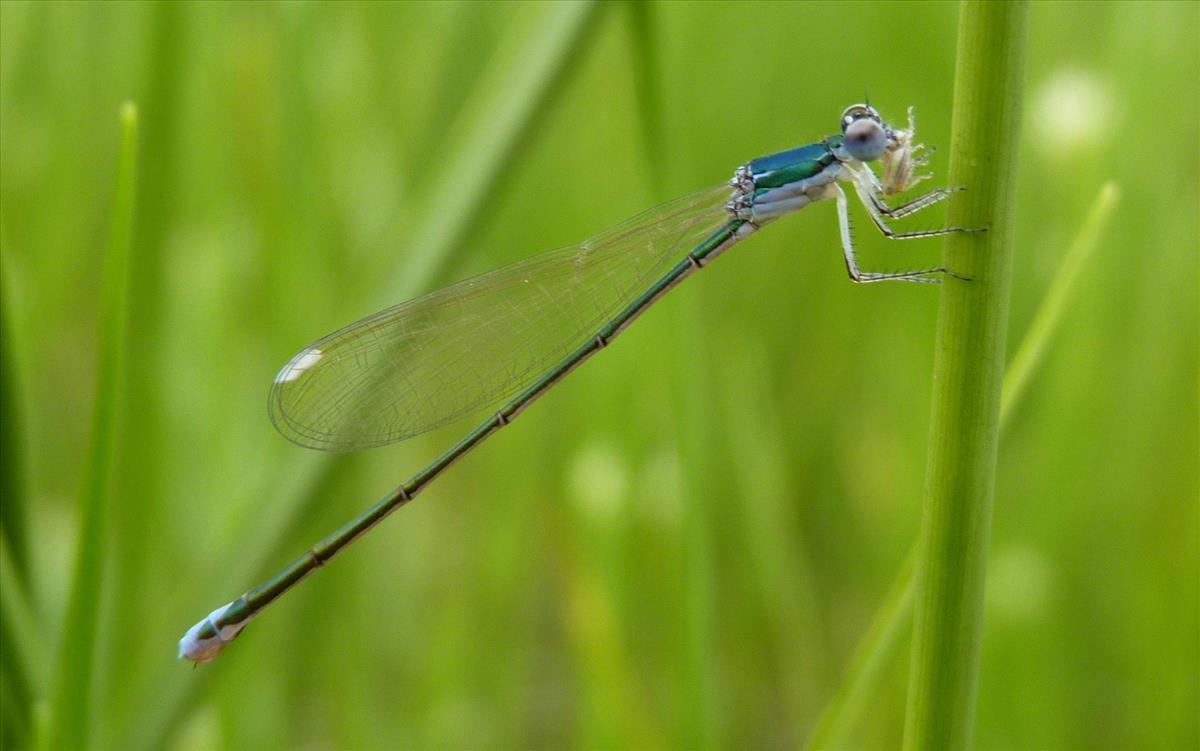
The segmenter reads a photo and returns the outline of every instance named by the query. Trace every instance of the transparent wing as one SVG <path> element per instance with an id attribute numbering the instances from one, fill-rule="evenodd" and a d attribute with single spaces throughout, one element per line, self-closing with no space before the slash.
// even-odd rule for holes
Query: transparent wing
<path id="1" fill-rule="evenodd" d="M 285 437 L 300 445 L 327 450 L 348 451 L 391 443 L 431 430 L 514 395 L 585 341 L 608 319 L 729 218 L 724 208 L 731 189 L 720 186 L 663 204 L 575 246 L 548 252 L 405 302 L 350 325 L 318 341 L 295 356 L 278 374 L 269 397 L 272 422 Z"/>

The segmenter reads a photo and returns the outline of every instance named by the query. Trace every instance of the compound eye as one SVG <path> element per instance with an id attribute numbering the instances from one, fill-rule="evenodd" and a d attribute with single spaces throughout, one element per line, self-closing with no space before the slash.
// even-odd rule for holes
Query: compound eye
<path id="1" fill-rule="evenodd" d="M 887 136 L 882 126 L 875 119 L 862 118 L 855 120 L 848 124 L 844 131 L 844 148 L 854 159 L 865 162 L 878 159 L 884 154 L 887 144 Z"/>
<path id="2" fill-rule="evenodd" d="M 841 129 L 844 134 L 850 125 L 858 120 L 866 118 L 881 122 L 881 118 L 878 112 L 872 106 L 865 104 L 854 104 L 847 108 L 843 113 L 840 121 Z"/>

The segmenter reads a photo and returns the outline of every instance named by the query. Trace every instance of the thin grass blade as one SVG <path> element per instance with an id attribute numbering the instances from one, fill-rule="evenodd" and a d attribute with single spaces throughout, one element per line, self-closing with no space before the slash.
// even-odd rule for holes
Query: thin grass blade
<path id="1" fill-rule="evenodd" d="M 474 98 L 461 133 L 451 132 L 447 137 L 460 145 L 438 172 L 442 176 L 429 193 L 427 218 L 406 249 L 410 256 L 403 269 L 382 290 L 380 305 L 413 296 L 437 282 L 452 252 L 466 236 L 491 198 L 500 179 L 530 136 L 533 128 L 552 102 L 566 74 L 584 48 L 588 31 L 593 27 L 598 6 L 590 0 L 555 4 L 551 12 L 539 14 L 533 27 L 519 29 L 497 55 L 498 59 L 476 85 Z"/>
<path id="2" fill-rule="evenodd" d="M 4 593 L 0 601 L 0 743 L 1 748 L 28 747 L 31 743 L 33 698 L 37 693 L 30 672 L 45 664 L 32 655 L 28 637 L 38 630 L 21 627 L 32 623 L 29 599 L 30 574 L 28 516 L 26 505 L 23 427 L 18 391 L 19 382 L 11 324 L 10 304 L 13 299 L 8 264 L 4 262 L 1 283 L 4 292 L 0 297 L 0 592 Z"/>
<path id="3" fill-rule="evenodd" d="M 661 76 L 657 60 L 654 33 L 654 8 L 650 3 L 637 2 L 626 4 L 624 8 L 633 52 L 632 59 L 633 74 L 647 173 L 659 175 L 652 186 L 659 188 L 670 181 L 661 171 L 667 167 L 662 162 L 664 140 L 662 106 Z"/>
<path id="4" fill-rule="evenodd" d="M 1003 382 L 1000 419 L 1003 425 L 1014 406 L 1019 402 L 1032 376 L 1040 366 L 1067 309 L 1080 274 L 1088 263 L 1119 200 L 1119 189 L 1113 181 L 1103 185 L 1082 227 L 1063 259 L 1050 287 L 1044 297 L 1027 332 L 1008 367 Z"/>
<path id="5" fill-rule="evenodd" d="M 121 135 L 114 218 L 103 272 L 100 344 L 91 448 L 80 501 L 80 528 L 69 602 L 62 634 L 48 743 L 49 748 L 87 748 L 91 723 L 90 704 L 101 585 L 107 553 L 107 523 L 119 412 L 118 403 L 124 368 L 129 286 L 129 260 L 131 252 L 137 161 L 137 108 L 127 101 L 120 113 Z"/>
<path id="6" fill-rule="evenodd" d="M 3 748 L 27 748 L 32 746 L 34 704 L 45 696 L 46 678 L 46 660 L 43 625 L 39 621 L 30 600 L 27 586 L 20 578 L 21 572 L 15 561 L 7 541 L 0 537 L 0 590 L 5 594 L 0 600 L 0 704 L 2 708 L 0 727 L 0 740 Z"/>
<path id="7" fill-rule="evenodd" d="M 911 612 L 913 597 L 913 580 L 918 552 L 915 547 L 910 552 L 848 665 L 847 677 L 836 691 L 818 720 L 804 748 L 811 750 L 848 748 L 853 744 L 851 734 L 856 722 L 863 721 L 867 704 L 897 652 L 901 636 L 905 632 Z"/>
<path id="8" fill-rule="evenodd" d="M 0 534 L 11 548 L 11 563 L 22 586 L 28 585 L 29 563 L 28 523 L 23 482 L 24 478 L 23 446 L 19 403 L 17 370 L 12 336 L 10 304 L 12 299 L 8 267 L 4 264 L 2 283 L 3 294 L 0 298 Z"/>

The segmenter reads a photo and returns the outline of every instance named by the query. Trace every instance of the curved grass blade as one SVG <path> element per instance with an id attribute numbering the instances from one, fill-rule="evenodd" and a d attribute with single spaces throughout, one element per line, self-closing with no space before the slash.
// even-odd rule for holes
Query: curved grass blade
<path id="1" fill-rule="evenodd" d="M 23 485 L 24 473 L 20 428 L 22 424 L 17 391 L 18 380 L 14 358 L 9 302 L 12 298 L 8 273 L 4 272 L 2 282 L 4 293 L 0 303 L 0 534 L 10 546 L 12 563 L 17 575 L 17 580 L 24 586 L 28 585 L 29 561 L 28 526 Z"/>
<path id="2" fill-rule="evenodd" d="M 816 724 L 804 748 L 809 749 L 833 749 L 850 747 L 852 740 L 848 737 L 853 725 L 853 721 L 863 716 L 864 707 L 897 650 L 901 636 L 907 629 L 912 608 L 914 576 L 917 553 L 915 546 L 910 552 L 867 631 L 850 661 L 846 680 L 840 685 Z"/>
<path id="3" fill-rule="evenodd" d="M 495 59 L 474 87 L 474 101 L 468 109 L 475 115 L 464 119 L 465 125 L 452 131 L 446 138 L 459 145 L 438 171 L 442 177 L 432 185 L 427 206 L 431 208 L 408 248 L 412 257 L 381 290 L 388 297 L 383 301 L 408 298 L 433 285 L 444 272 L 453 250 L 464 240 L 486 211 L 502 177 L 520 160 L 521 154 L 573 67 L 580 61 L 598 19 L 600 5 L 592 0 L 553 4 L 549 13 L 540 10 L 515 33 L 507 37 Z"/>
<path id="4" fill-rule="evenodd" d="M 1079 275 L 1088 262 L 1119 199 L 1119 191 L 1115 183 L 1111 181 L 1103 185 L 1083 225 L 1062 261 L 1059 268 L 1006 372 L 1004 379 L 1000 418 L 1003 425 L 1014 405 L 1018 402 L 1049 348 L 1050 343 L 1059 328 Z"/>
<path id="5" fill-rule="evenodd" d="M 136 175 L 137 111 L 134 104 L 126 101 L 121 110 L 121 149 L 118 168 L 114 219 L 103 274 L 103 304 L 92 445 L 81 496 L 79 540 L 59 657 L 58 673 L 47 746 L 51 748 L 88 748 L 91 692 L 101 584 L 106 557 L 107 523 L 117 430 L 118 402 L 124 366 L 129 279 L 129 258 L 131 253 Z"/>
<path id="6" fill-rule="evenodd" d="M 639 2 L 624 5 L 626 23 L 632 48 L 631 62 L 646 165 L 648 173 L 660 175 L 654 186 L 661 187 L 666 181 L 662 179 L 662 172 L 666 167 L 660 157 L 664 152 L 664 141 L 661 74 L 656 59 L 654 8 L 648 3 Z"/>
<path id="7" fill-rule="evenodd" d="M 24 748 L 32 745 L 32 702 L 41 685 L 31 674 L 45 664 L 32 647 L 33 635 L 41 631 L 35 627 L 29 600 L 30 589 L 29 535 L 21 418 L 18 371 L 15 361 L 10 305 L 13 297 L 10 287 L 11 282 L 6 261 L 0 285 L 4 288 L 0 298 L 0 592 L 4 593 L 0 601 L 0 748 Z"/>
<path id="8" fill-rule="evenodd" d="M 0 748 L 32 748 L 34 702 L 44 696 L 46 680 L 45 630 L 33 608 L 26 584 L 19 579 L 21 573 L 6 539 L 0 537 L 0 590 L 5 594 L 0 600 Z"/>

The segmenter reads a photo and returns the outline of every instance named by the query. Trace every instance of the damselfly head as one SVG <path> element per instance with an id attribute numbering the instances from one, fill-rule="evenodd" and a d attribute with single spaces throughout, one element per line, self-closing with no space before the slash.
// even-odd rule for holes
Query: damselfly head
<path id="1" fill-rule="evenodd" d="M 850 125 L 859 120 L 864 118 L 872 120 L 879 124 L 883 122 L 881 116 L 878 111 L 869 104 L 859 103 L 847 107 L 842 114 L 841 119 L 841 128 L 844 134 Z"/>
<path id="2" fill-rule="evenodd" d="M 876 160 L 883 156 L 890 144 L 890 128 L 884 124 L 878 112 L 868 104 L 856 104 L 847 108 L 842 114 L 841 121 L 844 148 L 855 159 L 863 162 Z"/>

